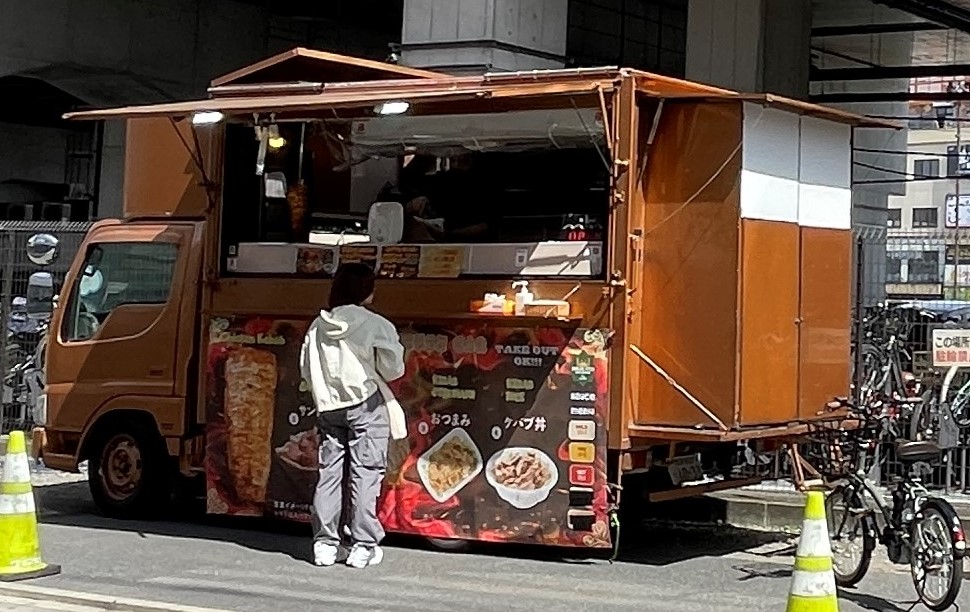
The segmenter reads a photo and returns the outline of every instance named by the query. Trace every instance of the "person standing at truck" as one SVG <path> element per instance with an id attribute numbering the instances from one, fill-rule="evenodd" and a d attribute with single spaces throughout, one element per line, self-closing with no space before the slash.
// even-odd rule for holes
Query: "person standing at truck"
<path id="1" fill-rule="evenodd" d="M 384 556 L 379 545 L 385 534 L 377 516 L 377 504 L 386 470 L 389 438 L 402 439 L 407 435 L 404 413 L 386 383 L 404 375 L 404 350 L 395 326 L 389 321 L 366 308 L 373 300 L 375 275 L 367 265 L 353 263 L 340 266 L 335 275 L 327 306 L 309 327 L 301 352 L 301 368 L 304 379 L 309 382 L 318 413 L 317 424 L 321 439 L 319 454 L 319 480 L 313 497 L 314 563 L 319 566 L 333 566 L 345 552 L 341 522 L 345 490 L 350 494 L 347 518 L 351 548 L 345 562 L 358 569 L 379 564 Z"/>

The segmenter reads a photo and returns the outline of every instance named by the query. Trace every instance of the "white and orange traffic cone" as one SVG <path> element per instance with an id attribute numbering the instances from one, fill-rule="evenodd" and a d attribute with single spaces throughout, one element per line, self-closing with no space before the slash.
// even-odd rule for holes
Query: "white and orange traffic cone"
<path id="1" fill-rule="evenodd" d="M 40 552 L 35 502 L 32 490 L 24 432 L 16 431 L 9 435 L 0 486 L 0 581 L 12 581 L 60 574 L 60 566 L 43 563 Z"/>
<path id="2" fill-rule="evenodd" d="M 791 586 L 788 599 L 787 612 L 838 612 L 838 603 L 831 548 L 825 511 L 825 495 L 818 491 L 808 491 L 802 531 L 797 549 Z"/>

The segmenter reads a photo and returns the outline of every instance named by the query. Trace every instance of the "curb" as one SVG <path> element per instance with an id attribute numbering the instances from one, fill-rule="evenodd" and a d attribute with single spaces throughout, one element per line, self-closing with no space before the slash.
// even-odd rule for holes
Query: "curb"
<path id="1" fill-rule="evenodd" d="M 805 498 L 802 494 L 791 492 L 772 492 L 749 490 L 738 490 L 717 493 L 708 495 L 722 503 L 723 521 L 736 527 L 768 531 L 780 531 L 788 533 L 797 533 L 801 530 L 804 511 Z M 970 525 L 970 504 L 962 500 L 948 499 L 965 525 Z"/>
<path id="2" fill-rule="evenodd" d="M 0 583 L 0 596 L 7 596 L 72 605 L 94 607 L 121 612 L 229 612 L 219 609 L 198 607 L 136 599 L 132 599 L 42 587 L 30 586 L 20 584 Z"/>

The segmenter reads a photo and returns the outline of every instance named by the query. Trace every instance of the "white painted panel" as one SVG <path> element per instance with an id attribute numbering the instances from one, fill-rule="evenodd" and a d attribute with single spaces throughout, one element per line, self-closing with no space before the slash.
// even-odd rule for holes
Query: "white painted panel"
<path id="1" fill-rule="evenodd" d="M 798 223 L 798 214 L 799 183 L 795 180 L 759 173 L 748 170 L 742 170 L 741 179 L 741 218 Z"/>
<path id="2" fill-rule="evenodd" d="M 801 158 L 799 180 L 804 183 L 845 188 L 851 188 L 851 126 L 809 116 L 801 117 Z"/>
<path id="3" fill-rule="evenodd" d="M 742 158 L 741 197 L 741 217 L 746 218 L 789 222 L 796 223 L 798 219 L 799 133 L 799 117 L 793 114 L 751 103 L 744 103 Z"/>
<path id="4" fill-rule="evenodd" d="M 802 226 L 838 229 L 849 229 L 851 225 L 851 126 L 813 117 L 801 117 L 801 124 L 799 181 L 801 185 L 799 205 L 799 222 Z"/>
<path id="5" fill-rule="evenodd" d="M 807 184 L 802 183 L 799 190 L 799 210 L 798 221 L 800 226 L 809 227 L 839 229 L 847 230 L 851 228 L 851 189 Z"/>

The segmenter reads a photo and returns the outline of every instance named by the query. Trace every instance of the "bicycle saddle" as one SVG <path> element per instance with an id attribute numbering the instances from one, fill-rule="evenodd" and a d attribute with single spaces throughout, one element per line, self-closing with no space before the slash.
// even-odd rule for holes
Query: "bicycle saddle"
<path id="1" fill-rule="evenodd" d="M 941 450 L 935 442 L 929 441 L 898 441 L 896 447 L 897 457 L 902 460 L 915 462 L 932 460 L 939 457 Z"/>

